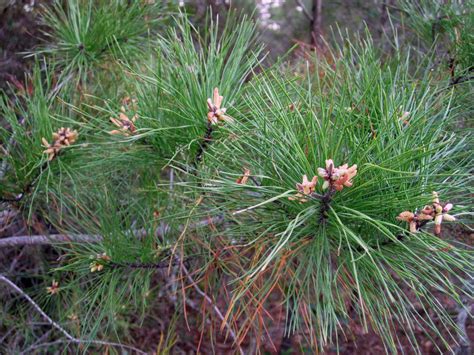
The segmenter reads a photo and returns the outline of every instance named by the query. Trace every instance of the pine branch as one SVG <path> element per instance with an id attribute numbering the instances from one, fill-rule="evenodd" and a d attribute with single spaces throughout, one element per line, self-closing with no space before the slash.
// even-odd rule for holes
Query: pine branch
<path id="1" fill-rule="evenodd" d="M 6 247 L 30 245 L 52 245 L 62 243 L 100 243 L 104 238 L 100 235 L 74 234 L 54 234 L 52 235 L 45 235 L 17 236 L 0 239 L 0 247 Z M 214 217 L 208 218 L 192 224 L 188 226 L 188 230 L 193 230 L 210 225 L 219 225 L 225 222 L 222 214 Z M 155 237 L 163 237 L 170 229 L 170 225 L 163 224 L 155 230 Z M 145 228 L 132 231 L 132 234 L 138 238 L 145 238 L 149 233 Z M 181 233 L 186 226 L 182 225 L 177 228 Z"/>
<path id="2" fill-rule="evenodd" d="M 8 247 L 30 245 L 48 245 L 73 242 L 78 243 L 98 243 L 103 240 L 102 236 L 96 235 L 76 234 L 78 235 L 68 234 L 55 234 L 51 235 L 45 235 L 17 236 L 4 238 L 0 239 L 0 247 Z"/>
<path id="3" fill-rule="evenodd" d="M 19 287 L 9 279 L 3 275 L 0 274 L 0 281 L 4 282 L 12 289 L 18 293 L 30 303 L 33 307 L 42 317 L 47 323 L 56 329 L 60 332 L 66 337 L 69 342 L 78 344 L 82 344 L 86 343 L 98 345 L 117 347 L 122 349 L 127 350 L 133 351 L 137 353 L 146 355 L 147 353 L 139 349 L 132 346 L 123 344 L 98 340 L 83 339 L 77 338 L 73 336 L 46 314 L 38 304 L 27 294 Z"/>
<path id="4" fill-rule="evenodd" d="M 324 195 L 321 195 L 316 193 L 312 193 L 311 196 L 312 197 L 317 199 L 320 200 L 320 208 L 319 219 L 319 223 L 322 224 L 326 223 L 328 216 L 328 211 L 330 210 L 330 206 L 334 195 L 336 191 L 335 189 L 331 187 L 328 190 Z"/>
<path id="5" fill-rule="evenodd" d="M 203 155 L 205 151 L 212 141 L 212 136 L 214 129 L 211 121 L 208 121 L 207 126 L 206 132 L 202 140 L 199 144 L 199 147 L 194 160 L 194 167 L 197 168 L 198 164 L 202 161 Z"/>
<path id="6" fill-rule="evenodd" d="M 392 239 L 389 239 L 379 244 L 376 246 L 371 246 L 372 248 L 379 247 L 388 246 L 396 243 L 396 241 Z M 417 224 L 417 231 L 419 231 L 430 221 L 425 220 L 423 221 L 419 221 Z M 401 234 L 397 234 L 396 236 L 396 240 L 400 242 L 404 241 L 407 236 L 406 232 Z M 356 250 L 360 252 L 361 252 L 365 251 L 360 247 L 359 246 Z"/>
<path id="7" fill-rule="evenodd" d="M 460 75 L 456 77 L 452 77 L 448 86 L 449 87 L 450 87 L 466 82 L 473 80 L 474 80 L 474 75 Z M 474 70 L 474 68 L 470 68 L 469 71 L 469 72 L 473 72 Z"/>

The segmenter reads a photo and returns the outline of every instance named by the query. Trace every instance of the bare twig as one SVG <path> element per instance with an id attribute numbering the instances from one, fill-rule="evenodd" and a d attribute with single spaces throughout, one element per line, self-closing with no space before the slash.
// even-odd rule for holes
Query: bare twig
<path id="1" fill-rule="evenodd" d="M 324 43 L 322 39 L 322 0 L 313 0 L 312 11 L 312 19 L 310 23 L 311 45 L 317 49 L 321 49 Z"/>
<path id="2" fill-rule="evenodd" d="M 459 330 L 459 344 L 455 350 L 456 355 L 464 355 L 471 354 L 471 346 L 469 337 L 467 332 L 466 325 L 468 319 L 472 316 L 469 311 L 472 306 L 472 299 L 465 296 L 461 297 L 463 304 L 459 305 L 459 309 L 458 314 L 456 320 L 456 324 Z M 474 282 L 470 274 L 471 281 L 466 283 L 463 288 L 466 290 L 466 295 L 471 295 L 474 290 Z"/>
<path id="3" fill-rule="evenodd" d="M 18 213 L 17 212 L 17 211 L 11 208 L 6 208 L 5 210 L 1 211 L 0 212 L 0 232 L 2 232 L 10 227 L 14 221 L 15 218 Z"/>
<path id="4" fill-rule="evenodd" d="M 224 223 L 224 219 L 223 215 L 218 215 L 216 216 L 207 218 L 202 220 L 195 223 L 189 224 L 187 227 L 188 230 L 193 230 L 210 225 L 219 225 Z M 154 232 L 156 237 L 161 238 L 169 232 L 171 228 L 168 224 L 162 223 Z M 145 238 L 149 233 L 147 229 L 144 228 L 133 231 L 133 235 L 139 238 Z M 182 232 L 186 229 L 186 224 L 178 226 L 178 232 Z"/>
<path id="5" fill-rule="evenodd" d="M 307 18 L 309 21 L 313 21 L 313 18 L 309 11 L 307 9 L 302 1 L 303 0 L 295 0 L 298 5 L 299 6 L 301 7 L 304 14 Z"/>
<path id="6" fill-rule="evenodd" d="M 172 267 L 168 269 L 169 281 L 170 291 L 168 292 L 168 296 L 170 300 L 174 303 L 176 303 L 176 295 L 178 287 L 177 276 L 177 267 Z M 170 195 L 174 194 L 173 193 L 174 185 L 174 170 L 171 166 L 169 176 L 169 183 Z M 170 199 L 170 203 L 168 206 L 168 208 L 172 206 L 173 200 L 174 199 Z"/>
<path id="7" fill-rule="evenodd" d="M 462 83 L 474 80 L 474 75 L 470 75 L 472 76 L 459 76 L 451 79 L 450 84 L 449 82 L 448 88 Z"/>
<path id="8" fill-rule="evenodd" d="M 468 337 L 466 328 L 466 324 L 468 317 L 468 311 L 464 308 L 460 308 L 460 310 L 457 316 L 456 323 L 460 331 L 459 340 L 459 345 L 456 354 L 462 355 L 467 354 L 465 355 L 470 354 L 470 341 Z"/>
<path id="9" fill-rule="evenodd" d="M 118 347 L 123 349 L 127 349 L 135 352 L 139 354 L 147 354 L 147 353 L 135 347 L 118 343 L 104 341 L 98 340 L 94 340 L 80 339 L 73 336 L 69 333 L 56 322 L 48 316 L 34 300 L 19 287 L 8 278 L 0 274 L 0 281 L 6 283 L 7 285 L 18 293 L 29 302 L 38 313 L 45 319 L 47 323 L 55 328 L 65 336 L 68 340 L 70 342 L 78 344 L 82 344 L 87 343 L 92 344 L 109 346 Z"/>
<path id="10" fill-rule="evenodd" d="M 171 167 L 170 169 L 169 176 L 170 192 L 172 192 L 174 187 L 174 169 Z"/>
<path id="11" fill-rule="evenodd" d="M 240 354 L 245 354 L 243 350 L 240 346 L 237 341 L 237 337 L 235 333 L 229 324 L 225 319 L 225 318 L 220 310 L 210 297 L 203 291 L 201 289 L 197 284 L 190 274 L 186 266 L 182 265 L 182 269 L 186 275 L 186 277 L 198 294 L 202 296 L 210 305 L 219 318 L 223 323 L 228 330 L 229 334 L 233 340 L 235 345 L 238 347 Z"/>
<path id="12" fill-rule="evenodd" d="M 18 265 L 19 260 L 23 258 L 23 255 L 26 250 L 26 247 L 23 247 L 20 251 L 14 258 L 10 265 L 9 269 L 9 273 L 12 273 L 16 268 L 17 263 Z"/>
<path id="13" fill-rule="evenodd" d="M 48 245 L 73 242 L 76 243 L 98 243 L 102 241 L 103 237 L 99 235 L 73 234 L 55 234 L 51 235 L 41 235 L 19 236 L 4 238 L 0 238 L 0 247 L 7 247 L 29 245 Z M 210 225 L 218 225 L 224 223 L 224 218 L 221 214 L 214 217 L 205 219 L 189 225 L 187 229 L 193 230 Z M 166 224 L 161 224 L 155 231 L 155 236 L 162 237 L 170 231 L 170 226 Z M 145 238 L 149 233 L 147 229 L 142 228 L 131 232 L 138 238 Z M 182 225 L 177 228 L 181 232 L 185 229 L 184 225 Z"/>
<path id="14" fill-rule="evenodd" d="M 50 342 L 43 343 L 37 344 L 31 346 L 27 349 L 18 354 L 22 355 L 30 354 L 34 351 L 41 348 L 54 346 L 59 344 L 70 343 L 70 340 L 66 339 L 60 339 Z"/>
<path id="15" fill-rule="evenodd" d="M 53 329 L 50 329 L 39 337 L 39 339 L 37 340 L 30 346 L 26 349 L 20 353 L 20 355 L 27 354 L 31 354 L 32 352 L 32 350 L 34 350 L 38 347 L 43 347 L 43 345 L 53 331 Z"/>
<path id="16" fill-rule="evenodd" d="M 211 121 L 208 121 L 207 125 L 206 132 L 203 139 L 199 142 L 199 146 L 196 154 L 194 160 L 193 165 L 196 170 L 198 166 L 202 160 L 204 153 L 208 147 L 212 142 L 212 137 L 214 130 L 214 128 Z"/>
<path id="17" fill-rule="evenodd" d="M 88 235 L 80 234 L 76 235 L 58 234 L 54 234 L 52 235 L 41 235 L 23 236 L 19 236 L 4 238 L 0 239 L 0 247 L 22 246 L 27 245 L 47 245 L 63 243 L 72 242 L 77 242 L 81 243 L 85 242 L 94 243 L 98 243 L 104 239 L 100 236 Z"/>

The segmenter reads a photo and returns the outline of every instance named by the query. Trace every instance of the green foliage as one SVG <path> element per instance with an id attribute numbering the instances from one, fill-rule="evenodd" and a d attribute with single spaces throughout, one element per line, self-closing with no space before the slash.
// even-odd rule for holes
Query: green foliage
<path id="1" fill-rule="evenodd" d="M 13 100 L 9 100 L 6 96 L 2 96 L 0 104 L 0 111 L 8 124 L 7 128 L 0 128 L 1 141 L 6 143 L 5 148 L 8 154 L 4 156 L 6 169 L 3 178 L 3 182 L 0 188 L 3 195 L 8 195 L 8 199 L 23 198 L 25 189 L 29 190 L 32 185 L 37 186 L 44 182 L 52 172 L 46 168 L 47 162 L 47 156 L 43 154 L 42 138 L 51 139 L 52 132 L 66 125 L 78 127 L 73 115 L 59 117 L 66 112 L 57 102 L 57 95 L 60 88 L 59 84 L 53 85 L 53 76 L 51 72 L 55 67 L 42 70 L 38 61 L 33 70 L 32 76 L 28 79 L 27 90 L 18 94 Z M 75 148 L 72 146 L 66 150 Z"/>
<path id="2" fill-rule="evenodd" d="M 54 5 L 44 9 L 43 20 L 48 29 L 45 33 L 49 39 L 49 43 L 42 49 L 37 50 L 35 54 L 43 54 L 54 57 L 55 61 L 63 70 L 63 77 L 69 79 L 71 74 L 79 80 L 86 82 L 88 77 L 99 69 L 114 72 L 114 67 L 111 62 L 115 60 L 130 60 L 138 58 L 149 34 L 161 29 L 168 12 L 161 2 L 149 2 L 117 0 L 109 1 L 74 0 L 65 2 L 65 7 L 61 1 L 55 1 Z"/>
<path id="3" fill-rule="evenodd" d="M 473 70 L 474 57 L 474 37 L 473 33 L 474 27 L 474 4 L 471 0 L 465 1 L 461 0 L 441 1 L 424 0 L 422 1 L 400 1 L 400 5 L 403 10 L 408 16 L 408 23 L 424 42 L 430 46 L 434 43 L 443 51 L 447 52 L 447 56 L 446 60 L 450 61 L 449 66 L 453 76 L 456 67 L 456 75 L 463 75 L 467 74 Z"/>
<path id="4" fill-rule="evenodd" d="M 445 326 L 454 326 L 450 316 L 433 302 L 430 287 L 436 285 L 438 291 L 458 297 L 463 291 L 444 279 L 443 272 L 457 270 L 472 271 L 472 257 L 464 252 L 445 253 L 441 251 L 449 244 L 424 232 L 400 237 L 406 226 L 397 222 L 395 217 L 404 210 L 414 211 L 430 202 L 432 190 L 458 203 L 455 208 L 460 215 L 468 211 L 472 202 L 467 193 L 472 179 L 465 167 L 473 157 L 465 149 L 465 138 L 449 132 L 448 128 L 456 119 L 456 110 L 450 107 L 452 92 L 438 92 L 428 73 L 412 70 L 409 58 L 400 55 L 391 61 L 381 62 L 369 40 L 360 45 L 348 43 L 337 51 L 336 64 L 320 64 L 317 71 L 300 77 L 282 77 L 280 69 L 263 74 L 254 80 L 243 99 L 243 107 L 235 116 L 236 124 L 224 126 L 228 137 L 215 144 L 205 157 L 208 174 L 202 183 L 208 195 L 209 209 L 223 214 L 236 222 L 235 228 L 226 229 L 225 236 L 240 246 L 264 246 L 264 251 L 251 268 L 240 270 L 240 277 L 246 281 L 233 290 L 235 312 L 263 301 L 272 287 L 287 275 L 293 275 L 284 291 L 287 303 L 296 302 L 290 329 L 294 329 L 306 319 L 312 319 L 310 332 L 321 345 L 338 340 L 332 338 L 340 323 L 351 319 L 346 311 L 344 293 L 348 292 L 363 324 L 369 324 L 384 336 L 386 348 L 395 351 L 397 340 L 385 328 L 396 319 L 414 340 L 412 328 L 423 319 L 411 309 L 407 289 L 415 292 L 423 303 L 435 307 Z M 338 164 L 358 164 L 359 170 L 353 186 L 335 194 L 326 217 L 320 209 L 324 202 L 315 197 L 304 203 L 287 198 L 296 194 L 295 187 L 305 174 L 311 179 L 330 157 Z M 257 181 L 242 185 L 235 181 L 246 167 Z M 260 286 L 250 302 L 245 297 L 254 283 Z M 323 195 L 321 179 L 315 190 Z M 432 324 L 420 324 L 430 330 Z M 417 72 L 416 79 L 409 72 Z M 212 234 L 207 241 L 213 243 Z"/>
<path id="5" fill-rule="evenodd" d="M 185 156 L 192 157 L 205 131 L 207 110 L 206 99 L 212 96 L 213 89 L 217 87 L 225 99 L 224 106 L 234 107 L 238 104 L 244 83 L 251 77 L 253 69 L 258 65 L 262 48 L 256 43 L 255 24 L 244 18 L 230 16 L 221 27 L 218 20 L 208 21 L 205 28 L 199 31 L 190 24 L 186 17 L 182 15 L 176 19 L 176 26 L 171 28 L 159 42 L 156 49 L 152 54 L 150 62 L 143 71 L 142 65 L 129 70 L 135 73 L 132 90 L 138 99 L 140 120 L 138 124 L 159 132 L 150 137 L 150 143 L 165 157 L 170 158 L 181 149 L 186 151 Z M 229 108 L 231 113 L 234 108 Z"/>

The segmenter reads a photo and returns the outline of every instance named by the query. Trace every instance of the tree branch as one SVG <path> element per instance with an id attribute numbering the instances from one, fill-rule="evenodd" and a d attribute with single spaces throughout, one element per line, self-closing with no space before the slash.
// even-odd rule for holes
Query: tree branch
<path id="1" fill-rule="evenodd" d="M 209 145 L 212 143 L 212 135 L 214 131 L 214 128 L 211 121 L 208 121 L 205 135 L 201 142 L 199 142 L 199 146 L 194 159 L 193 165 L 196 170 L 198 166 L 202 160 L 204 154 Z"/>
<path id="2" fill-rule="evenodd" d="M 309 21 L 313 21 L 313 17 L 312 16 L 307 9 L 302 1 L 303 0 L 295 0 L 299 7 L 300 6 L 302 9 L 303 13 L 307 18 Z"/>
<path id="3" fill-rule="evenodd" d="M 467 281 L 463 288 L 466 292 L 466 294 L 461 296 L 462 303 L 458 307 L 458 313 L 456 319 L 456 324 L 459 330 L 459 340 L 457 348 L 455 352 L 458 355 L 471 354 L 471 343 L 468 334 L 466 324 L 468 320 L 472 315 L 470 314 L 469 310 L 472 306 L 472 299 L 465 295 L 471 295 L 474 290 L 474 282 L 471 274 L 468 274 L 470 281 Z"/>
<path id="4" fill-rule="evenodd" d="M 73 234 L 53 234 L 51 235 L 42 235 L 20 236 L 9 237 L 0 239 L 0 247 L 8 247 L 30 245 L 50 245 L 62 243 L 98 243 L 104 240 L 101 235 Z M 210 225 L 221 225 L 224 221 L 222 214 L 214 217 L 201 220 L 188 226 L 188 230 L 193 230 Z M 166 224 L 162 224 L 154 232 L 155 236 L 162 237 L 172 228 Z M 149 234 L 147 229 L 144 228 L 132 231 L 132 234 L 138 238 L 144 238 Z M 185 229 L 184 225 L 182 225 L 177 228 L 181 232 Z"/>
<path id="5" fill-rule="evenodd" d="M 80 243 L 97 243 L 102 241 L 104 239 L 98 235 L 91 235 L 79 234 L 75 235 L 61 234 L 54 234 L 52 235 L 42 235 L 20 236 L 11 237 L 0 239 L 0 247 L 24 246 L 25 245 L 49 245 L 53 244 L 73 242 Z"/>
<path id="6" fill-rule="evenodd" d="M 321 49 L 323 44 L 322 39 L 322 0 L 313 0 L 312 11 L 312 19 L 310 23 L 311 44 L 314 48 Z"/>

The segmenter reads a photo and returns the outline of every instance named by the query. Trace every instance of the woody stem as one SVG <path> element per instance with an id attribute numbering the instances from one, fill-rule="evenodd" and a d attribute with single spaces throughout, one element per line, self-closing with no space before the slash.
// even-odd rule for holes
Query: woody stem
<path id="1" fill-rule="evenodd" d="M 212 141 L 212 135 L 214 130 L 213 125 L 211 121 L 208 121 L 207 126 L 206 132 L 202 140 L 199 144 L 199 147 L 194 160 L 194 168 L 197 168 L 197 166 L 202 160 L 203 155 L 205 151 L 209 145 Z"/>
<path id="2" fill-rule="evenodd" d="M 426 220 L 422 220 L 424 221 L 418 221 L 417 224 L 417 230 L 420 230 L 430 221 Z M 380 243 L 380 246 L 386 246 L 395 243 L 395 241 L 391 239 L 387 240 L 387 241 Z M 397 240 L 400 241 L 404 240 L 406 236 L 406 234 L 398 234 L 396 237 Z M 362 249 L 361 250 L 362 252 Z"/>
<path id="3" fill-rule="evenodd" d="M 330 206 L 334 195 L 336 190 L 335 191 L 334 187 L 330 186 L 328 190 L 325 194 L 321 195 L 316 193 L 312 193 L 311 196 L 319 200 L 320 200 L 319 221 L 320 224 L 324 224 L 327 221 L 328 217 L 328 211 L 330 210 Z"/>

